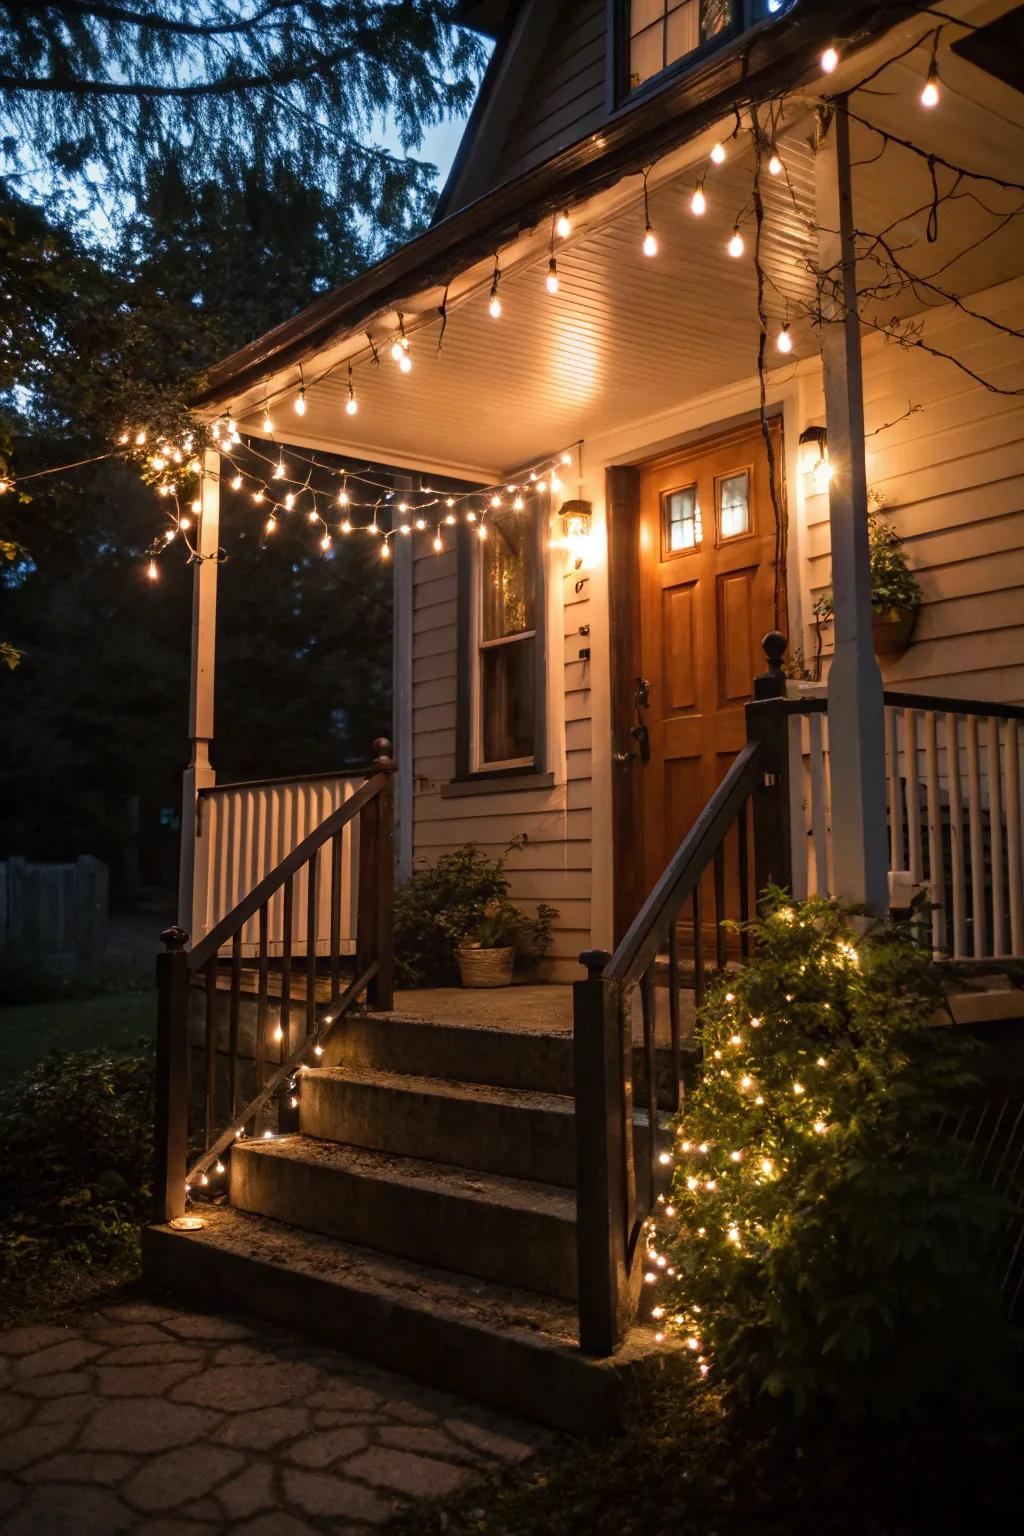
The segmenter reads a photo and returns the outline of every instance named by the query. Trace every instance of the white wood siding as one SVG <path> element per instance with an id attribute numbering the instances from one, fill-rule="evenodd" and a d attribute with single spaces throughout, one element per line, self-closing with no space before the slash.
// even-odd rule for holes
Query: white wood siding
<path id="1" fill-rule="evenodd" d="M 456 620 L 456 552 L 435 555 L 426 537 L 417 545 L 414 571 L 413 708 L 414 808 L 414 870 L 433 864 L 438 856 L 472 840 L 493 857 L 502 855 L 513 837 L 526 835 L 526 846 L 507 855 L 512 898 L 531 912 L 543 900 L 558 909 L 552 945 L 542 973 L 546 980 L 567 981 L 578 975 L 577 954 L 590 945 L 591 825 L 590 679 L 588 666 L 576 653 L 589 642 L 577 630 L 591 621 L 586 587 L 577 595 L 575 572 L 556 579 L 549 612 L 549 768 L 556 778 L 552 787 L 441 798 L 440 786 L 454 778 L 457 695 Z M 562 555 L 553 551 L 553 568 L 562 570 Z"/>
<path id="2" fill-rule="evenodd" d="M 887 686 L 928 693 L 1009 702 L 1024 700 L 1024 398 L 990 392 L 948 361 L 870 341 L 864 356 L 866 428 L 868 484 L 884 496 L 883 512 L 906 541 L 907 555 L 925 593 L 911 649 L 882 667 Z M 983 323 L 946 308 L 926 319 L 924 339 L 1003 389 L 1024 389 L 1024 346 Z M 801 567 L 812 600 L 831 584 L 827 496 L 805 497 L 806 536 Z M 1024 280 L 1017 280 L 966 301 L 967 307 L 1024 330 Z M 815 379 L 806 393 L 808 421 L 824 420 L 819 386 Z M 814 627 L 807 622 L 804 643 L 807 658 L 815 653 Z M 922 408 L 883 432 L 876 430 L 906 412 L 909 403 Z M 826 660 L 831 646 L 831 626 L 824 629 Z"/>

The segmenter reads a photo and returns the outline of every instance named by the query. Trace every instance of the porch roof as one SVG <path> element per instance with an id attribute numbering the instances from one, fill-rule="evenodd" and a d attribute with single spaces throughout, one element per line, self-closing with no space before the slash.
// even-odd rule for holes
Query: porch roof
<path id="1" fill-rule="evenodd" d="M 715 140 L 730 135 L 736 119 L 721 116 L 743 62 L 731 49 L 701 71 L 610 125 L 604 143 L 585 142 L 446 220 L 352 283 L 214 368 L 197 406 L 205 417 L 229 407 L 243 430 L 257 435 L 268 400 L 277 438 L 397 465 L 494 480 L 542 453 L 748 378 L 755 372 L 758 328 L 754 264 L 727 256 L 726 244 L 740 213 L 749 254 L 755 236 L 750 205 L 754 158 L 749 132 L 730 143 L 727 161 L 707 176 L 707 214 L 695 219 L 688 200 Z M 843 23 L 852 28 L 864 8 L 848 5 L 788 13 L 763 58 L 763 40 L 750 49 L 746 88 L 754 96 L 787 91 L 777 143 L 788 174 L 763 178 L 765 217 L 761 254 L 769 315 L 776 324 L 812 303 L 816 232 L 813 135 L 820 47 Z M 944 280 L 966 295 L 1017 275 L 1023 265 L 1012 224 L 973 250 L 979 215 L 971 198 L 943 205 L 936 242 L 925 239 L 931 199 L 931 174 L 923 158 L 895 145 L 871 163 L 881 141 L 871 129 L 854 122 L 858 226 L 875 231 L 891 226 L 908 264 L 927 274 L 958 258 Z M 925 43 L 887 72 L 883 93 L 863 100 L 863 117 L 897 138 L 910 137 L 940 158 L 1013 179 L 1024 156 L 1024 97 L 953 53 L 940 54 L 944 96 L 939 112 L 924 114 L 916 103 L 930 54 Z M 912 15 L 845 57 L 828 88 L 837 92 L 923 35 Z M 561 291 L 552 299 L 544 288 L 553 213 L 569 203 L 573 234 L 556 244 Z M 659 241 L 658 258 L 643 258 L 643 167 L 657 155 L 649 180 L 651 218 Z M 403 376 L 387 354 L 402 317 L 411 344 L 412 374 Z M 809 319 L 793 321 L 794 361 L 819 350 Z M 497 247 L 500 251 L 502 316 L 492 320 L 487 304 Z M 301 420 L 291 412 L 302 366 L 308 411 Z M 345 415 L 350 361 L 359 411 Z M 960 15 L 1006 9 L 958 0 Z M 926 307 L 926 298 L 903 295 L 903 310 Z M 686 104 L 682 118 L 666 111 L 670 97 Z M 366 332 L 382 354 L 374 367 Z M 993 187 L 989 206 L 1009 201 Z M 447 324 L 438 350 L 446 288 Z"/>

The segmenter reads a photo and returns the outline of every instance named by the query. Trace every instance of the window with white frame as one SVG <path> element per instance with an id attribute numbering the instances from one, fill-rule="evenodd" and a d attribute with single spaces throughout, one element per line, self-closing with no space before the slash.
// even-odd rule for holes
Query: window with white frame
<path id="1" fill-rule="evenodd" d="M 716 44 L 720 44 L 758 21 L 787 9 L 794 0 L 625 0 L 625 24 L 620 35 L 626 56 L 620 77 L 624 79 L 627 91 L 635 91 L 666 69 Z"/>
<path id="2" fill-rule="evenodd" d="M 475 699 L 474 768 L 478 770 L 535 766 L 537 753 L 538 677 L 539 654 L 537 615 L 537 526 L 535 513 L 528 507 L 520 511 L 506 509 L 487 518 L 486 537 L 478 541 L 474 695 Z"/>

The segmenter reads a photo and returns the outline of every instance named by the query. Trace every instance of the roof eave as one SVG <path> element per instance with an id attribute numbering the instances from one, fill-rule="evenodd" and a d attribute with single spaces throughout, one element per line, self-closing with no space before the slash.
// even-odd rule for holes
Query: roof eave
<path id="1" fill-rule="evenodd" d="M 839 35 L 848 51 L 882 35 L 920 5 L 901 6 L 897 18 L 880 5 L 848 0 L 828 7 L 792 11 L 709 58 L 701 67 L 613 117 L 598 135 L 590 135 L 444 219 L 353 280 L 212 367 L 192 404 L 201 411 L 224 405 L 287 367 L 296 366 L 341 337 L 363 330 L 376 315 L 431 287 L 444 285 L 454 274 L 486 258 L 525 228 L 532 228 L 564 204 L 579 202 L 617 183 L 622 177 L 699 134 L 733 110 L 738 94 L 757 96 L 792 88 L 817 70 L 821 49 Z"/>

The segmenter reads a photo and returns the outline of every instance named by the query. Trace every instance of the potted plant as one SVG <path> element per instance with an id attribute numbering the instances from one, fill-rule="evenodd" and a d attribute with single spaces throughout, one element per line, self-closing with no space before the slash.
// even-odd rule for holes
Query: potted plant
<path id="1" fill-rule="evenodd" d="M 471 843 L 439 857 L 433 866 L 418 871 L 396 892 L 395 953 L 397 971 L 404 986 L 447 986 L 460 977 L 464 986 L 508 986 L 514 970 L 528 974 L 548 949 L 555 909 L 541 902 L 534 918 L 510 902 L 505 856 L 493 860 L 477 845 Z M 519 850 L 526 838 L 513 840 L 505 854 Z"/>
<path id="2" fill-rule="evenodd" d="M 876 511 L 868 511 L 868 524 L 873 638 L 875 653 L 880 656 L 899 656 L 908 648 L 923 597 L 922 590 L 909 565 L 901 537 L 891 525 L 881 519 Z M 833 614 L 833 596 L 830 589 L 817 599 L 813 611 L 818 623 L 831 621 Z"/>

